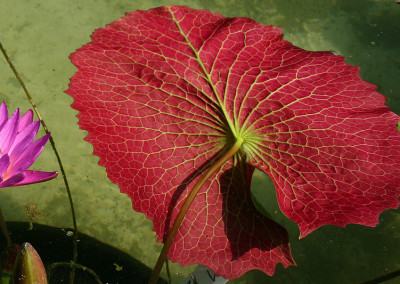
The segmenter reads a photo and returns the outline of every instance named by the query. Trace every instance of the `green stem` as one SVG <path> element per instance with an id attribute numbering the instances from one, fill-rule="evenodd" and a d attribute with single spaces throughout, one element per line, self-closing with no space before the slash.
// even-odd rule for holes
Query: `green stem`
<path id="1" fill-rule="evenodd" d="M 166 239 L 162 250 L 160 254 L 155 267 L 152 275 L 149 281 L 149 284 L 156 284 L 164 262 L 166 259 L 171 246 L 174 239 L 187 212 L 199 191 L 206 182 L 215 172 L 221 168 L 221 166 L 231 158 L 238 152 L 240 148 L 243 143 L 243 140 L 239 138 L 232 147 L 207 170 L 200 178 L 196 183 L 190 192 L 180 210 L 174 222 L 173 226 L 169 232 Z"/>

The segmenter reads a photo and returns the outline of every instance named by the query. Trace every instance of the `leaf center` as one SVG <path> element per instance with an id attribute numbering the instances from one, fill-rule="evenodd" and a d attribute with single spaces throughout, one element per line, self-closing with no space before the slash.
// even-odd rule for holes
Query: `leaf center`
<path id="1" fill-rule="evenodd" d="M 229 148 L 239 141 L 241 141 L 241 145 L 239 150 L 236 155 L 242 162 L 247 162 L 253 158 L 260 151 L 259 147 L 262 137 L 253 130 L 249 128 L 240 127 L 236 126 L 231 133 L 227 135 L 226 143 L 226 147 Z"/>

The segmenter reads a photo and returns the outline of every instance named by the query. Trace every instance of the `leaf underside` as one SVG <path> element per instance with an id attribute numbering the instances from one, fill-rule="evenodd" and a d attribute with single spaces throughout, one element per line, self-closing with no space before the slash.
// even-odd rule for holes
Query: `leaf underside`
<path id="1" fill-rule="evenodd" d="M 163 240 L 188 193 L 204 171 L 213 163 L 220 153 L 228 148 L 239 138 L 244 141 L 241 151 L 220 169 L 203 187 L 190 208 L 170 250 L 169 258 L 184 265 L 195 263 L 206 265 L 223 277 L 233 280 L 251 269 L 259 269 L 270 275 L 274 274 L 276 263 L 282 263 L 286 267 L 293 264 L 286 229 L 262 215 L 254 207 L 250 194 L 250 182 L 255 167 L 273 178 L 280 207 L 286 216 L 298 224 L 302 238 L 326 223 L 341 226 L 351 223 L 375 226 L 382 210 L 399 207 L 400 183 L 400 135 L 396 126 L 400 118 L 384 105 L 384 97 L 375 91 L 376 87 L 362 80 L 358 74 L 359 69 L 346 64 L 342 57 L 326 52 L 311 52 L 300 49 L 283 40 L 279 28 L 263 25 L 247 18 L 227 18 L 215 13 L 178 6 L 167 6 L 129 14 L 104 28 L 95 31 L 90 42 L 71 55 L 71 60 L 78 68 L 66 92 L 74 98 L 73 108 L 79 111 L 79 126 L 90 133 L 85 139 L 94 145 L 94 154 L 100 157 L 99 164 L 105 167 L 111 181 L 119 185 L 121 191 L 129 195 L 135 210 L 143 213 L 152 220 L 159 242 Z"/>

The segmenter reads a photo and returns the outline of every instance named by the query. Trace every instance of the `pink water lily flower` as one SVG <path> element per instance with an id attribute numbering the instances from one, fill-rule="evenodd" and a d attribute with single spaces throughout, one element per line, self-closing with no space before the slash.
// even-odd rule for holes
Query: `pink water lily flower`
<path id="1" fill-rule="evenodd" d="M 18 108 L 9 119 L 7 105 L 3 102 L 0 107 L 0 188 L 30 184 L 49 180 L 57 176 L 58 172 L 46 172 L 27 170 L 41 153 L 50 136 L 50 133 L 34 141 L 40 126 L 40 121 L 33 121 L 33 113 L 30 109 L 25 115 L 21 116 Z"/>

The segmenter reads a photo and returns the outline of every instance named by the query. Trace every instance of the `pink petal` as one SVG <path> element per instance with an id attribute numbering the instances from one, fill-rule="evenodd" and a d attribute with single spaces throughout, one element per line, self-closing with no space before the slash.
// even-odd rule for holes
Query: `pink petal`
<path id="1" fill-rule="evenodd" d="M 0 131 L 0 149 L 2 154 L 7 153 L 12 145 L 16 136 L 19 119 L 19 115 L 20 115 L 19 109 L 17 109 L 12 115 L 9 120 L 8 120 Z"/>
<path id="2" fill-rule="evenodd" d="M 32 110 L 28 110 L 26 114 L 21 117 L 20 120 L 18 130 L 19 133 L 21 131 L 31 123 L 32 123 L 33 119 L 33 114 Z"/>
<path id="3" fill-rule="evenodd" d="M 13 176 L 5 181 L 0 183 L 0 188 L 9 187 L 14 186 L 14 185 L 19 183 L 24 179 L 24 175 L 23 174 L 20 174 Z"/>
<path id="4" fill-rule="evenodd" d="M 42 182 L 53 179 L 54 178 L 58 175 L 58 171 L 51 172 L 35 171 L 27 170 L 22 173 L 23 179 L 19 182 L 15 183 L 10 186 L 18 186 L 36 183 Z M 4 187 L 1 185 L 0 183 L 0 187 Z"/>
<path id="5" fill-rule="evenodd" d="M 18 133 L 12 146 L 9 151 L 10 158 L 12 161 L 16 161 L 22 154 L 27 147 L 32 143 L 35 138 L 37 133 L 40 126 L 40 122 L 38 121 L 34 121 L 36 122 L 32 122 L 19 133 Z"/>
<path id="6" fill-rule="evenodd" d="M 28 146 L 22 154 L 18 159 L 17 161 L 13 162 L 13 164 L 8 171 L 8 175 L 11 176 L 18 174 L 30 167 L 38 156 L 39 156 L 42 151 L 44 146 L 47 142 L 50 136 L 50 132 L 48 134 L 35 141 L 35 142 Z"/>
<path id="7" fill-rule="evenodd" d="M 0 130 L 1 130 L 3 126 L 6 122 L 8 119 L 8 113 L 7 104 L 6 106 L 5 102 L 2 102 L 1 106 L 0 107 Z"/>
<path id="8" fill-rule="evenodd" d="M 4 174 L 7 170 L 10 164 L 10 159 L 7 153 L 0 158 L 0 183 L 3 179 L 3 176 Z"/>

